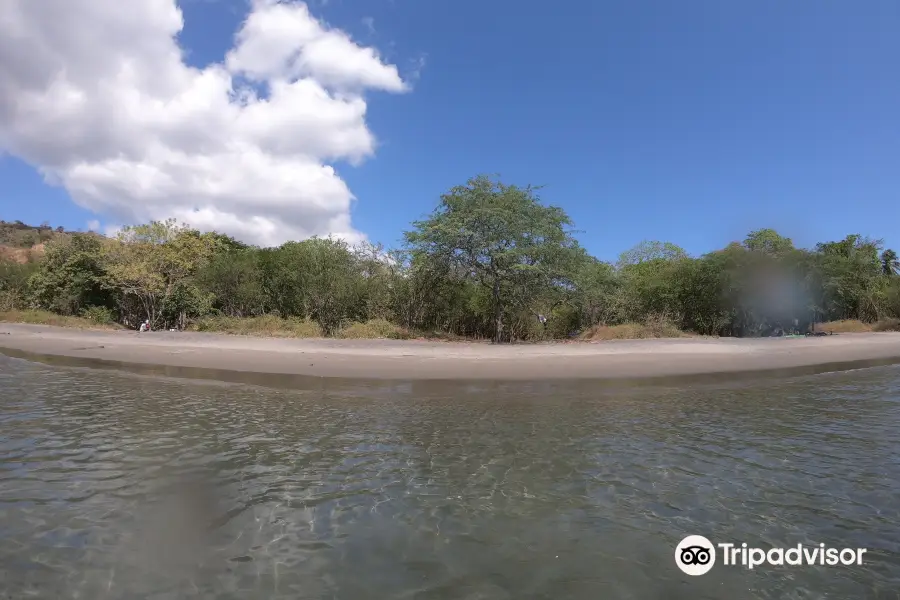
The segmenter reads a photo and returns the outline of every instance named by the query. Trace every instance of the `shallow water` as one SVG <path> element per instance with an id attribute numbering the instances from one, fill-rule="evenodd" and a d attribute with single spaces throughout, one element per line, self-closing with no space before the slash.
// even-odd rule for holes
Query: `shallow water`
<path id="1" fill-rule="evenodd" d="M 897 598 L 900 591 L 900 367 L 890 367 L 750 383 L 612 390 L 582 384 L 450 385 L 407 384 L 368 390 L 325 385 L 314 391 L 279 390 L 46 366 L 0 356 L 0 598 L 177 598 L 500 599 Z M 868 548 L 862 566 L 716 567 L 703 577 L 687 577 L 674 566 L 674 546 L 687 534 L 764 547 L 802 544 Z"/>

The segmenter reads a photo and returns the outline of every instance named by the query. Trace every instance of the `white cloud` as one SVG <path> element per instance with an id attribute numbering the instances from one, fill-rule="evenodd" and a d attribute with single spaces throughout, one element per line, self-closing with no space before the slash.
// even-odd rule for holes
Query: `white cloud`
<path id="1" fill-rule="evenodd" d="M 111 238 L 117 237 L 120 232 L 124 229 L 118 225 L 108 225 L 104 227 L 103 232 L 104 235 Z"/>
<path id="2" fill-rule="evenodd" d="M 88 228 L 89 231 L 98 232 L 100 231 L 101 225 L 99 221 L 97 220 L 89 220 L 87 224 Z"/>
<path id="3" fill-rule="evenodd" d="M 359 46 L 344 33 L 315 20 L 304 3 L 255 0 L 223 62 L 199 69 L 186 65 L 176 39 L 184 24 L 175 0 L 94 0 L 78 3 L 67 0 L 1 0 L 0 5 L 0 148 L 37 166 L 49 181 L 63 185 L 78 204 L 122 224 L 173 217 L 202 229 L 216 229 L 251 242 L 269 244 L 331 233 L 355 242 L 365 237 L 350 224 L 351 191 L 328 164 L 338 159 L 356 163 L 374 154 L 375 140 L 366 125 L 365 90 L 402 92 L 408 89 L 395 66 L 384 63 L 374 49 Z"/>

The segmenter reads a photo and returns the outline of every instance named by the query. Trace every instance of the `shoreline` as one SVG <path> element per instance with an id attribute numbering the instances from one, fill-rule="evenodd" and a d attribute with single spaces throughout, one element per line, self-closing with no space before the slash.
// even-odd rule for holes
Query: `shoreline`
<path id="1" fill-rule="evenodd" d="M 296 377 L 308 380 L 332 379 L 399 381 L 450 380 L 512 381 L 563 380 L 606 380 L 615 381 L 714 376 L 781 374 L 822 372 L 900 363 L 900 333 L 865 333 L 805 338 L 672 338 L 548 344 L 503 345 L 458 342 L 268 338 L 192 332 L 77 330 L 52 326 L 0 323 L 0 354 L 70 366 L 109 367 L 207 379 L 248 381 Z"/>

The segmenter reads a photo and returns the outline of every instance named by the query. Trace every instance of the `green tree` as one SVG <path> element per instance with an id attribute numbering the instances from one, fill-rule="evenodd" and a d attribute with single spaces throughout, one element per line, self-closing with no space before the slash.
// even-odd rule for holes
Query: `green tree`
<path id="1" fill-rule="evenodd" d="M 633 248 L 621 254 L 618 263 L 618 270 L 622 285 L 622 318 L 636 321 L 652 317 L 660 317 L 679 323 L 683 316 L 675 279 L 683 262 L 691 260 L 683 249 L 672 243 L 653 241 L 644 241 Z"/>
<path id="2" fill-rule="evenodd" d="M 260 257 L 261 282 L 269 304 L 282 316 L 297 316 L 316 320 L 328 336 L 336 333 L 346 321 L 359 319 L 365 316 L 364 287 L 362 268 L 356 256 L 347 243 L 341 240 L 326 238 L 313 238 L 299 242 L 288 242 L 278 248 L 263 250 Z"/>
<path id="3" fill-rule="evenodd" d="M 260 315 L 266 312 L 269 306 L 263 285 L 260 258 L 261 253 L 257 248 L 243 250 L 228 250 L 216 253 L 207 265 L 199 270 L 196 277 L 198 286 L 213 297 L 214 307 L 224 314 L 231 317 L 244 317 Z"/>
<path id="4" fill-rule="evenodd" d="M 671 281 L 674 288 L 674 302 L 678 307 L 680 319 L 676 324 L 682 329 L 706 335 L 717 335 L 723 333 L 730 323 L 731 314 L 725 301 L 725 290 L 728 280 L 720 262 L 711 257 L 703 257 L 696 260 L 682 260 L 677 262 L 671 273 Z"/>
<path id="5" fill-rule="evenodd" d="M 46 247 L 46 253 L 38 269 L 29 280 L 30 294 L 35 306 L 42 309 L 54 311 L 66 315 L 76 315 L 89 306 L 110 306 L 110 296 L 103 286 L 104 271 L 101 262 L 101 239 L 87 234 L 75 234 L 70 237 L 60 238 L 49 243 Z"/>
<path id="6" fill-rule="evenodd" d="M 478 176 L 442 195 L 439 205 L 427 219 L 413 222 L 414 230 L 405 233 L 405 240 L 413 252 L 432 256 L 462 270 L 489 291 L 494 325 L 493 340 L 496 344 L 504 339 L 504 317 L 508 311 L 525 307 L 535 298 L 552 286 L 565 285 L 571 274 L 579 249 L 568 228 L 573 223 L 561 208 L 542 205 L 533 187 L 509 186 L 484 176 Z"/>
<path id="7" fill-rule="evenodd" d="M 33 262 L 20 263 L 0 259 L 0 311 L 22 309 L 27 308 L 30 288 L 30 279 L 38 268 L 38 264 Z"/>
<path id="8" fill-rule="evenodd" d="M 393 313 L 404 327 L 442 333 L 478 336 L 490 325 L 489 307 L 483 308 L 484 302 L 477 283 L 467 277 L 466 271 L 440 257 L 421 253 L 416 254 L 406 251 L 397 251 L 391 254 L 396 264 L 394 276 L 391 283 Z"/>
<path id="9" fill-rule="evenodd" d="M 631 265 L 635 265 L 645 263 L 653 263 L 660 264 L 666 261 L 673 261 L 688 258 L 687 252 L 682 248 L 669 242 L 651 241 L 643 241 L 629 250 L 621 254 L 617 265 L 620 269 Z"/>
<path id="10" fill-rule="evenodd" d="M 574 291 L 572 298 L 572 303 L 580 312 L 577 323 L 578 329 L 584 329 L 600 323 L 606 324 L 617 319 L 621 315 L 622 309 L 618 292 L 621 287 L 614 268 L 611 264 L 587 255 L 573 277 Z"/>
<path id="11" fill-rule="evenodd" d="M 744 246 L 752 252 L 759 252 L 774 257 L 782 256 L 794 249 L 792 239 L 781 236 L 774 229 L 766 228 L 753 231 L 747 237 L 744 242 Z"/>
<path id="12" fill-rule="evenodd" d="M 896 252 L 891 249 L 885 249 L 881 255 L 882 273 L 887 276 L 893 276 L 900 272 L 900 261 Z"/>
<path id="13" fill-rule="evenodd" d="M 857 319 L 865 321 L 873 321 L 878 319 L 883 309 L 883 285 L 879 280 L 883 272 L 883 265 L 879 255 L 881 242 L 853 234 L 838 242 L 817 243 L 817 251 L 821 256 L 825 312 L 830 319 Z"/>
<path id="14" fill-rule="evenodd" d="M 510 186 L 479 176 L 443 195 L 435 211 L 406 234 L 406 248 L 392 251 L 371 243 L 352 247 L 338 240 L 316 238 L 272 248 L 252 247 L 215 232 L 201 233 L 172 220 L 128 227 L 115 239 L 0 221 L 0 310 L 37 307 L 63 314 L 111 315 L 114 307 L 125 324 L 149 318 L 154 326 L 185 326 L 211 312 L 236 317 L 273 315 L 317 320 L 328 336 L 337 334 L 350 322 L 383 318 L 406 328 L 425 332 L 505 340 L 562 338 L 594 326 L 667 319 L 682 329 L 704 334 L 755 336 L 841 319 L 875 320 L 900 316 L 900 281 L 897 254 L 878 241 L 855 234 L 802 250 L 772 229 L 760 229 L 718 251 L 694 259 L 675 244 L 647 240 L 621 255 L 615 266 L 588 255 L 573 240 L 565 212 L 541 204 L 534 188 Z M 54 236 L 45 246 L 25 249 L 35 233 Z"/>
<path id="15" fill-rule="evenodd" d="M 358 263 L 348 244 L 342 240 L 314 238 L 296 244 L 300 288 L 303 292 L 307 315 L 319 323 L 326 335 L 334 335 L 346 321 L 364 318 L 362 299 L 363 293 L 362 279 Z"/>
<path id="16" fill-rule="evenodd" d="M 216 236 L 205 236 L 185 225 L 178 225 L 173 220 L 123 228 L 115 240 L 108 240 L 103 249 L 103 264 L 105 268 L 105 286 L 118 295 L 120 312 L 132 326 L 142 318 L 148 319 L 154 327 L 176 325 L 183 327 L 189 316 L 204 312 L 212 301 L 194 285 L 193 277 L 213 256 L 217 240 Z"/>

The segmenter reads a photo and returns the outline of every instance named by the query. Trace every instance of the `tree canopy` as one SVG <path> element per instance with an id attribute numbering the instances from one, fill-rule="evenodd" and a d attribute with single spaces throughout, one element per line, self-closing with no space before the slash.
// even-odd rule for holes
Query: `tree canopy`
<path id="1" fill-rule="evenodd" d="M 401 248 L 389 249 L 370 244 L 352 246 L 339 239 L 314 238 L 270 248 L 251 247 L 219 233 L 202 233 L 172 220 L 126 227 L 113 239 L 90 233 L 56 232 L 47 225 L 8 224 L 17 244 L 16 260 L 0 258 L 0 310 L 38 308 L 64 315 L 81 315 L 135 327 L 146 319 L 155 327 L 214 327 L 215 323 L 269 319 L 298 331 L 347 336 L 363 323 L 376 323 L 375 331 L 396 335 L 451 335 L 506 341 L 567 338 L 597 326 L 664 322 L 679 330 L 708 335 L 759 336 L 782 330 L 806 331 L 815 322 L 849 319 L 871 322 L 900 316 L 900 266 L 896 252 L 858 233 L 803 249 L 773 229 L 760 229 L 719 250 L 695 258 L 674 243 L 648 240 L 621 254 L 614 264 L 591 256 L 576 242 L 572 221 L 562 209 L 542 203 L 538 187 L 509 185 L 480 175 L 442 195 L 432 213 L 412 223 Z M 19 233 L 33 237 L 43 253 L 20 250 L 26 241 Z"/>
<path id="2" fill-rule="evenodd" d="M 414 230 L 406 232 L 406 240 L 414 256 L 436 259 L 461 276 L 469 278 L 490 293 L 490 307 L 494 325 L 493 338 L 498 342 L 504 338 L 504 317 L 511 310 L 529 307 L 537 298 L 567 283 L 571 278 L 574 267 L 582 257 L 579 247 L 568 228 L 572 222 L 561 208 L 541 205 L 533 187 L 508 186 L 484 176 L 479 176 L 443 195 L 439 205 L 428 219 L 413 222 Z"/>

